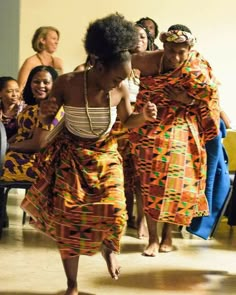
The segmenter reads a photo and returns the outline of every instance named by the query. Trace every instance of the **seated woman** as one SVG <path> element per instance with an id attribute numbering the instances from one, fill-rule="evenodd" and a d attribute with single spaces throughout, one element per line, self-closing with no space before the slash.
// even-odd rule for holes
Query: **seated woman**
<path id="1" fill-rule="evenodd" d="M 50 26 L 42 26 L 37 29 L 34 34 L 32 40 L 32 47 L 36 53 L 25 60 L 19 71 L 18 76 L 18 81 L 21 92 L 24 87 L 30 72 L 34 67 L 41 65 L 50 66 L 54 68 L 59 74 L 63 74 L 63 63 L 61 59 L 52 55 L 57 49 L 59 41 L 60 33 L 57 28 Z"/>
<path id="2" fill-rule="evenodd" d="M 17 118 L 19 114 L 23 109 L 25 106 L 25 104 L 23 100 L 21 100 L 21 97 L 18 84 L 16 80 L 16 79 L 13 78 L 9 76 L 3 76 L 1 77 L 0 78 L 0 120 L 4 124 L 6 131 L 7 137 L 8 139 L 15 134 L 16 134 L 17 130 Z"/>
<path id="3" fill-rule="evenodd" d="M 19 114 L 23 109 L 26 106 L 24 102 L 21 98 L 19 87 L 17 81 L 13 78 L 9 76 L 2 76 L 0 79 L 0 120 L 4 124 L 6 132 L 7 138 L 8 139 L 13 136 L 17 133 L 17 118 Z M 8 227 L 8 218 L 6 213 L 4 210 L 3 215 L 3 227 Z M 3 193 L 5 188 L 0 188 L 0 197 Z"/>
<path id="4" fill-rule="evenodd" d="M 7 181 L 33 181 L 35 177 L 35 174 L 32 168 L 34 162 L 40 149 L 47 143 L 45 139 L 48 132 L 48 130 L 43 129 L 43 125 L 39 122 L 39 106 L 41 101 L 47 99 L 52 87 L 54 81 L 58 76 L 58 75 L 55 69 L 49 66 L 37 66 L 30 72 L 23 94 L 24 99 L 27 106 L 21 113 L 18 118 L 18 128 L 16 136 L 8 141 L 9 143 L 9 148 L 6 154 L 4 164 L 3 171 L 1 179 Z M 63 115 L 63 112 L 59 111 L 57 119 L 53 124 L 57 124 L 57 123 Z"/>

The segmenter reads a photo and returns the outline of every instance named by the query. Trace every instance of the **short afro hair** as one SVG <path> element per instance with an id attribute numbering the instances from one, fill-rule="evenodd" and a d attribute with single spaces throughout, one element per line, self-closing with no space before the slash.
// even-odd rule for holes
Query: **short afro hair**
<path id="1" fill-rule="evenodd" d="M 129 50 L 134 48 L 138 42 L 138 33 L 133 23 L 126 20 L 121 14 L 115 13 L 117 14 L 111 14 L 106 17 L 97 20 L 90 24 L 87 30 L 84 43 L 86 51 L 88 55 L 93 55 L 107 66 L 116 63 L 124 61 L 131 57 L 129 57 Z"/>

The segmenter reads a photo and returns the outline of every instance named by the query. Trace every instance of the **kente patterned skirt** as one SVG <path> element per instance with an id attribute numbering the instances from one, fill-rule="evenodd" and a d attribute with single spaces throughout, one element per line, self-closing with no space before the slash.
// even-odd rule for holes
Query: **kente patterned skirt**
<path id="1" fill-rule="evenodd" d="M 140 129 L 140 134 L 136 133 L 132 133 L 131 139 L 133 144 L 134 152 L 137 156 L 136 161 L 137 166 L 136 170 L 139 174 L 144 207 L 144 211 L 154 220 L 160 222 L 170 223 L 183 226 L 189 226 L 194 217 L 209 216 L 209 210 L 208 203 L 205 194 L 206 172 L 206 155 L 205 148 L 196 144 L 196 136 L 191 135 L 189 128 L 187 123 L 183 122 L 176 127 L 164 126 L 160 131 L 152 127 L 149 136 L 145 136 Z M 168 135 L 167 130 L 171 130 Z"/>
<path id="2" fill-rule="evenodd" d="M 137 174 L 135 170 L 135 155 L 131 153 L 132 149 L 131 143 L 129 139 L 129 136 L 128 129 L 122 126 L 122 123 L 118 120 L 117 120 L 113 127 L 112 131 L 112 135 L 117 139 L 118 149 L 118 150 L 121 155 L 123 160 L 124 182 L 125 192 L 129 195 L 133 195 L 134 193 L 134 185 L 135 187 L 137 180 L 138 182 L 137 175 Z"/>
<path id="3" fill-rule="evenodd" d="M 102 243 L 115 252 L 120 252 L 120 240 L 124 232 L 127 218 L 124 191 L 124 181 L 121 157 L 117 150 L 117 141 L 111 136 L 95 141 L 86 141 L 75 139 L 69 132 L 65 131 L 60 135 L 41 153 L 35 166 L 36 172 L 38 175 L 37 179 L 30 189 L 22 202 L 21 207 L 33 218 L 32 225 L 52 238 L 57 242 L 61 255 L 63 259 L 79 255 L 93 255 L 99 250 Z"/>

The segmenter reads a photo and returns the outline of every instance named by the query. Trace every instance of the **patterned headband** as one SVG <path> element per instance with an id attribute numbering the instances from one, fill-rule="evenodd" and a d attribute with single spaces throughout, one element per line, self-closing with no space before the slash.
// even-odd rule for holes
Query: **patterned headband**
<path id="1" fill-rule="evenodd" d="M 193 46 L 196 42 L 196 38 L 190 33 L 185 31 L 177 30 L 171 30 L 167 32 L 164 32 L 160 33 L 160 37 L 161 42 L 165 43 L 166 42 L 182 43 L 186 42 L 187 43 L 191 46 Z"/>

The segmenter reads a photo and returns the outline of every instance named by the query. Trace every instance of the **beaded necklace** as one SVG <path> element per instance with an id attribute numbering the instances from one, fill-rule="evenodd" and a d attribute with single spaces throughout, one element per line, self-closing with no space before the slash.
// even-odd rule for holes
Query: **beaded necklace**
<path id="1" fill-rule="evenodd" d="M 85 110 L 89 123 L 89 127 L 91 132 L 95 135 L 99 137 L 101 137 L 105 134 L 109 127 L 111 122 L 111 106 L 110 93 L 107 94 L 109 102 L 109 119 L 108 126 L 103 131 L 99 133 L 95 131 L 94 131 L 90 115 L 89 114 L 88 98 L 87 91 L 87 74 L 88 70 L 84 71 L 84 94 L 85 106 Z"/>

